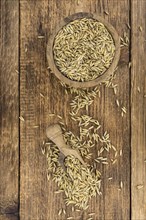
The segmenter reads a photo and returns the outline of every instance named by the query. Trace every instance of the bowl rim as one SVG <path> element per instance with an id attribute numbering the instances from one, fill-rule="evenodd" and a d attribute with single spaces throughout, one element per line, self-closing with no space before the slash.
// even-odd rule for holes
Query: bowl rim
<path id="1" fill-rule="evenodd" d="M 47 44 L 47 59 L 49 66 L 49 67 L 51 70 L 59 80 L 60 80 L 71 87 L 78 88 L 87 88 L 96 86 L 101 83 L 109 79 L 110 76 L 112 75 L 116 68 L 118 64 L 120 56 L 120 37 L 119 37 L 117 32 L 113 26 L 103 18 L 94 13 L 83 12 L 80 12 L 73 14 L 70 16 L 66 17 L 54 28 L 52 33 L 49 37 Z M 81 82 L 72 80 L 67 77 L 60 72 L 55 63 L 53 55 L 53 49 L 54 39 L 60 29 L 64 26 L 73 21 L 77 19 L 81 19 L 82 18 L 91 18 L 96 20 L 104 24 L 104 25 L 112 36 L 113 39 L 115 44 L 115 54 L 112 62 L 109 68 L 100 76 L 93 80 L 89 81 Z"/>

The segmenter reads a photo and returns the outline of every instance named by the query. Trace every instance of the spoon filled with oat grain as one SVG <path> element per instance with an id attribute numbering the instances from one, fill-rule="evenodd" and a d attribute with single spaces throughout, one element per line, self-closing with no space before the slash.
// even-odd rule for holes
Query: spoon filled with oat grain
<path id="1" fill-rule="evenodd" d="M 53 124 L 49 126 L 46 130 L 47 137 L 53 142 L 56 144 L 60 151 L 59 160 L 60 163 L 63 169 L 66 170 L 66 168 L 64 164 L 64 161 L 67 156 L 71 156 L 72 155 L 77 158 L 79 159 L 79 161 L 84 165 L 82 166 L 86 166 L 85 162 L 84 161 L 80 155 L 80 153 L 76 150 L 72 149 L 67 145 L 66 144 L 63 138 L 62 130 L 59 124 Z"/>

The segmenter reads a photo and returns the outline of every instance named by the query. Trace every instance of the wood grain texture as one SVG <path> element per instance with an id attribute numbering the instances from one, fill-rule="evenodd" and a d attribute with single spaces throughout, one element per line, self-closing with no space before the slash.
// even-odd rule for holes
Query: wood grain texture
<path id="1" fill-rule="evenodd" d="M 95 13 L 104 17 L 114 26 L 121 36 L 124 30 L 129 31 L 125 28 L 129 18 L 129 0 L 124 0 L 120 1 L 116 0 L 91 1 L 85 0 L 81 1 L 65 0 L 61 1 L 55 0 L 43 1 L 24 0 L 20 2 L 21 36 L 20 42 L 21 52 L 20 56 L 21 62 L 20 91 L 20 108 L 21 116 L 25 119 L 21 123 L 20 134 L 21 132 L 21 156 L 20 161 L 21 179 L 20 183 L 21 187 L 20 196 L 20 215 L 22 220 L 32 219 L 33 220 L 66 220 L 65 216 L 58 216 L 59 209 L 63 207 L 66 208 L 67 216 L 72 215 L 70 207 L 64 206 L 63 196 L 59 196 L 53 192 L 58 188 L 52 181 L 47 182 L 46 160 L 41 153 L 41 146 L 46 137 L 45 131 L 47 126 L 54 122 L 58 121 L 55 119 L 50 119 L 49 114 L 53 112 L 62 116 L 69 128 L 76 134 L 76 127 L 68 114 L 69 110 L 69 102 L 72 98 L 72 95 L 66 95 L 64 90 L 56 78 L 47 71 L 46 50 L 47 40 L 55 25 L 65 17 L 80 11 L 85 11 Z M 118 151 L 122 149 L 123 153 L 122 157 L 118 157 L 118 162 L 111 166 L 101 167 L 102 175 L 102 189 L 103 195 L 90 201 L 88 212 L 96 212 L 95 219 L 100 220 L 130 220 L 130 133 L 129 100 L 130 82 L 128 65 L 129 59 L 128 47 L 122 50 L 122 54 L 117 73 L 116 83 L 118 84 L 117 97 L 113 93 L 113 90 L 102 88 L 101 93 L 101 99 L 97 98 L 94 103 L 89 109 L 89 114 L 94 117 L 99 119 L 102 126 L 102 132 L 108 130 L 113 144 L 117 147 Z M 121 104 L 127 108 L 127 114 L 121 118 L 121 111 L 117 107 L 115 101 L 118 98 Z M 82 212 L 80 216 L 73 214 L 74 219 L 78 219 L 83 220 L 87 219 L 87 212 Z M 123 181 L 123 188 L 120 190 L 120 182 Z M 105 15 L 104 10 L 109 11 L 109 15 Z M 107 177 L 114 177 L 110 182 Z M 44 96 L 43 98 L 40 93 Z"/>
<path id="2" fill-rule="evenodd" d="M 109 132 L 112 142 L 117 148 L 118 150 L 122 150 L 123 154 L 121 158 L 117 157 L 117 162 L 106 169 L 103 168 L 104 177 L 103 184 L 103 200 L 99 207 L 99 211 L 100 215 L 96 219 L 101 219 L 110 220 L 114 219 L 122 220 L 120 219 L 129 220 L 130 218 L 130 138 L 129 103 L 130 99 L 129 94 L 129 90 L 130 86 L 129 81 L 129 70 L 127 65 L 129 61 L 129 47 L 121 49 L 121 58 L 119 64 L 119 68 L 117 72 L 116 82 L 113 82 L 118 84 L 117 93 L 116 97 L 111 89 L 102 89 L 101 100 L 95 108 L 94 111 L 95 116 L 99 118 L 105 130 Z M 123 32 L 129 32 L 125 24 L 129 22 L 129 1 L 107 1 L 100 1 L 100 5 L 98 7 L 103 15 L 105 10 L 109 12 L 109 16 L 104 15 L 111 23 L 116 29 L 119 35 L 123 36 Z M 127 114 L 123 117 L 121 117 L 121 109 L 116 106 L 115 99 L 118 99 L 120 103 L 120 106 L 125 106 L 127 109 Z M 110 176 L 114 177 L 112 182 L 107 179 Z M 123 187 L 120 191 L 120 185 L 121 181 L 123 183 Z M 98 113 L 96 112 L 101 111 Z"/>
<path id="3" fill-rule="evenodd" d="M 131 161 L 132 183 L 131 187 L 132 197 L 132 220 L 146 220 L 146 68 L 145 64 L 146 50 L 146 22 L 145 24 L 146 1 L 140 0 L 142 1 L 134 0 L 132 3 L 132 60 L 131 83 L 131 108 L 132 106 L 131 115 L 131 146 L 132 156 Z"/>
<path id="4" fill-rule="evenodd" d="M 0 216 L 0 220 L 18 220 L 19 219 L 17 215 L 11 214 L 5 214 L 7 215 L 3 214 L 1 215 Z"/>
<path id="5" fill-rule="evenodd" d="M 10 214 L 12 219 L 18 219 L 18 202 L 19 168 L 19 117 L 18 119 L 19 111 L 18 87 L 19 77 L 18 73 L 19 69 L 18 55 L 19 31 L 19 5 L 17 0 L 12 1 L 2 0 L 0 2 L 0 23 L 1 27 L 0 38 L 1 55 L 0 66 L 0 219 L 8 219 L 6 216 Z"/>

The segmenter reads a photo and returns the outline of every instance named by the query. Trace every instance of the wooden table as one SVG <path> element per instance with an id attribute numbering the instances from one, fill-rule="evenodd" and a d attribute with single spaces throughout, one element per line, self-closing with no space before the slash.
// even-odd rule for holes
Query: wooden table
<path id="1" fill-rule="evenodd" d="M 121 56 L 117 73 L 116 82 L 118 84 L 117 97 L 127 109 L 127 114 L 122 118 L 116 105 L 114 92 L 102 86 L 100 99 L 96 99 L 89 110 L 89 114 L 100 119 L 103 130 L 108 130 L 112 140 L 118 150 L 122 149 L 123 154 L 114 166 L 110 167 L 103 167 L 102 172 L 104 179 L 102 183 L 102 189 L 103 195 L 90 205 L 89 212 L 96 212 L 95 220 L 146 220 L 146 162 L 146 116 L 146 25 L 145 21 L 146 11 L 146 0 L 140 0 L 58 0 L 1 0 L 0 6 L 1 18 L 1 34 L 0 36 L 1 56 L 0 89 L 0 186 L 0 220 L 14 220 L 18 219 L 25 220 L 64 220 L 67 218 L 58 216 L 58 210 L 62 207 L 63 201 L 63 196 L 55 196 L 56 185 L 51 181 L 47 182 L 46 160 L 41 152 L 41 146 L 46 137 L 45 132 L 46 127 L 52 122 L 48 113 L 53 112 L 62 115 L 74 131 L 74 124 L 70 120 L 68 113 L 68 107 L 71 95 L 67 96 L 63 88 L 55 77 L 49 75 L 46 57 L 46 46 L 48 37 L 57 23 L 65 17 L 76 12 L 85 11 L 99 14 L 109 21 L 116 29 L 118 33 L 122 36 L 124 31 L 128 33 L 130 40 L 130 46 L 122 48 L 121 52 Z M 85 211 L 80 219 L 87 219 L 87 214 Z M 121 190 L 118 189 L 122 180 L 123 186 Z M 108 178 L 110 175 L 114 178 L 109 182 Z M 67 214 L 71 212 L 70 208 L 66 208 Z M 126 26 L 129 22 L 131 29 Z M 129 68 L 129 62 L 131 62 L 131 68 Z M 80 218 L 74 217 L 75 220 Z"/>

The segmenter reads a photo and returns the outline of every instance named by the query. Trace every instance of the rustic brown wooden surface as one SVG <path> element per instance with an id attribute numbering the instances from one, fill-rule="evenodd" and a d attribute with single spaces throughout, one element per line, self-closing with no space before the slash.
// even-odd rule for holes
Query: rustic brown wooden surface
<path id="1" fill-rule="evenodd" d="M 40 148 L 45 137 L 45 130 L 48 125 L 52 123 L 48 115 L 50 111 L 62 115 L 65 119 L 70 129 L 75 132 L 74 125 L 68 114 L 69 108 L 69 101 L 72 97 L 71 95 L 67 96 L 56 78 L 52 76 L 48 76 L 46 57 L 46 44 L 49 34 L 52 33 L 53 27 L 62 19 L 67 16 L 80 11 L 84 11 L 93 12 L 103 16 L 116 28 L 119 34 L 122 34 L 126 27 L 129 17 L 129 5 L 127 0 L 120 1 L 111 0 L 110 2 L 104 1 L 51 1 L 21 1 L 20 7 L 21 29 L 21 83 L 20 88 L 21 96 L 21 115 L 26 120 L 21 123 L 21 187 L 20 214 L 22 219 L 44 219 L 48 220 L 55 219 L 66 219 L 57 215 L 60 208 L 64 207 L 63 196 L 58 196 L 53 193 L 58 188 L 51 181 L 48 183 L 46 177 L 46 160 L 41 154 Z M 121 113 L 117 108 L 115 102 L 115 98 L 112 90 L 110 91 L 103 88 L 101 99 L 97 99 L 93 105 L 89 110 L 89 114 L 99 119 L 103 127 L 103 131 L 107 130 L 110 134 L 113 144 L 117 146 L 118 150 L 123 149 L 123 155 L 114 166 L 101 169 L 104 176 L 102 186 L 103 196 L 93 199 L 90 203 L 89 212 L 96 212 L 96 219 L 121 219 L 128 220 L 130 216 L 130 149 L 129 116 L 129 85 L 128 52 L 128 47 L 123 57 L 126 61 L 120 66 L 117 76 L 117 82 L 119 85 L 117 96 L 128 110 L 127 116 L 122 118 Z M 87 212 L 81 214 L 79 219 L 87 219 Z M 67 212 L 67 216 L 71 215 L 70 208 L 65 207 Z M 110 16 L 105 16 L 104 10 L 108 10 Z M 123 189 L 119 190 L 121 180 L 123 183 Z M 107 180 L 109 176 L 113 177 L 112 181 Z M 78 212 L 73 219 L 78 219 Z M 41 92 L 44 96 L 44 98 L 40 96 Z M 38 124 L 39 128 L 33 128 Z M 44 36 L 44 38 L 37 37 Z"/>
<path id="2" fill-rule="evenodd" d="M 0 219 L 4 220 L 11 219 L 18 219 L 18 191 L 19 157 L 18 159 L 19 151 L 19 112 L 18 89 L 18 85 L 19 73 L 18 75 L 19 67 L 18 47 L 19 37 L 19 14 L 18 1 L 6 1 L 4 0 L 0 2 L 0 24 L 1 28 L 0 37 L 1 57 L 0 64 Z"/>
<path id="3" fill-rule="evenodd" d="M 46 47 L 48 38 L 53 29 L 53 27 L 65 17 L 80 11 L 87 11 L 102 16 L 114 26 L 121 36 L 125 30 L 129 35 L 129 30 L 125 24 L 132 21 L 131 28 L 132 35 L 131 47 L 124 47 L 121 51 L 121 56 L 115 82 L 118 84 L 117 95 L 115 96 L 112 89 L 102 87 L 101 92 L 101 98 L 97 97 L 89 109 L 89 114 L 94 117 L 99 119 L 102 126 L 102 132 L 107 130 L 110 135 L 113 144 L 117 147 L 118 151 L 122 149 L 123 155 L 117 159 L 117 164 L 100 167 L 102 174 L 102 188 L 103 196 L 92 199 L 89 203 L 89 210 L 78 215 L 73 213 L 74 220 L 86 220 L 89 212 L 95 212 L 95 220 L 146 220 L 146 194 L 145 190 L 146 182 L 146 163 L 143 161 L 146 159 L 145 126 L 145 120 L 146 98 L 143 97 L 146 93 L 145 64 L 145 43 L 146 38 L 145 19 L 146 0 L 140 0 L 116 0 L 64 0 L 60 1 L 56 0 L 20 0 L 20 8 L 17 0 L 1 0 L 1 53 L 2 57 L 0 81 L 0 131 L 1 137 L 0 148 L 1 152 L 0 157 L 0 167 L 2 167 L 0 173 L 0 220 L 18 219 L 18 204 L 20 201 L 20 219 L 25 220 L 66 220 L 65 216 L 58 216 L 59 209 L 63 207 L 66 209 L 67 216 L 72 215 L 70 207 L 66 207 L 62 196 L 54 193 L 57 187 L 51 180 L 48 183 L 46 170 L 47 164 L 45 157 L 41 154 L 41 146 L 46 137 L 45 131 L 47 126 L 53 122 L 57 122 L 57 119 L 51 119 L 48 114 L 53 112 L 62 116 L 67 124 L 69 129 L 76 133 L 76 127 L 74 122 L 70 120 L 69 111 L 69 103 L 73 95 L 66 95 L 64 89 L 56 78 L 47 70 L 48 64 L 46 58 Z M 121 117 L 121 111 L 117 107 L 115 101 L 116 98 L 120 101 L 121 105 L 127 107 L 127 114 Z M 20 115 L 24 120 L 20 120 L 20 159 L 18 149 L 19 135 L 18 131 L 19 125 L 19 100 L 20 102 Z M 128 65 L 130 57 L 132 60 L 132 68 L 130 72 Z M 19 60 L 20 59 L 20 86 L 18 76 Z M 20 48 L 20 57 L 18 53 L 18 43 Z M 138 185 L 143 185 L 143 188 L 137 189 Z M 142 26 L 143 30 L 139 32 L 139 26 Z M 19 18 L 20 20 L 20 37 L 19 34 Z M 109 15 L 105 15 L 105 11 L 109 11 Z M 123 188 L 119 188 L 122 180 Z M 114 177 L 109 181 L 107 177 Z M 20 88 L 20 100 L 18 94 Z M 20 176 L 19 173 L 19 162 L 20 164 Z"/>
<path id="4" fill-rule="evenodd" d="M 131 149 L 132 153 L 131 168 L 132 186 L 131 184 L 132 200 L 132 220 L 146 220 L 146 67 L 145 63 L 146 51 L 146 22 L 145 24 L 146 1 L 142 0 L 140 1 L 136 0 L 132 2 L 132 54 L 131 52 L 132 58 L 131 85 L 131 108 L 132 106 L 131 113 Z"/>

